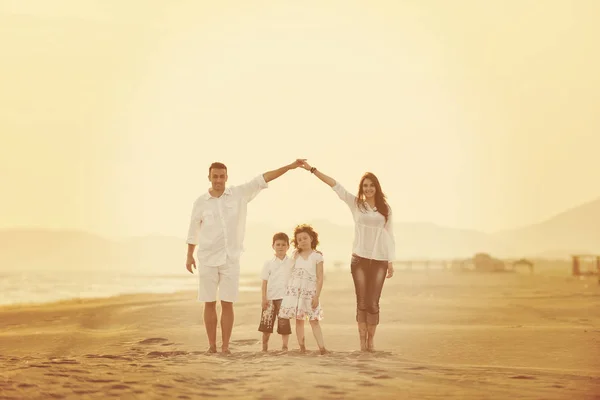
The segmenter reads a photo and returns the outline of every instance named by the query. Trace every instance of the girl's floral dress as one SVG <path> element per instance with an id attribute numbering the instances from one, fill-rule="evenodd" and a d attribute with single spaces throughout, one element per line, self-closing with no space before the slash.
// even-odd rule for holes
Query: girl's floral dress
<path id="1" fill-rule="evenodd" d="M 323 311 L 320 304 L 313 310 L 311 303 L 316 293 L 317 285 L 316 267 L 319 262 L 323 262 L 323 256 L 318 252 L 314 251 L 305 259 L 300 255 L 298 255 L 292 268 L 290 278 L 281 305 L 279 313 L 279 318 L 306 320 L 321 320 L 323 317 Z"/>

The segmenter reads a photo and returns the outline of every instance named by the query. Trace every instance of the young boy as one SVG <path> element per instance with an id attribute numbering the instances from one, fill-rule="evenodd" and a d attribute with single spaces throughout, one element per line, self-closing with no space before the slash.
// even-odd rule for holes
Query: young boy
<path id="1" fill-rule="evenodd" d="M 265 262 L 261 273 L 262 283 L 262 312 L 260 324 L 258 330 L 263 333 L 262 342 L 262 348 L 264 352 L 268 351 L 268 343 L 270 335 L 273 331 L 275 320 L 277 318 L 277 333 L 282 335 L 282 350 L 287 352 L 289 336 L 291 333 L 290 319 L 282 319 L 277 317 L 281 303 L 284 296 L 293 263 L 293 260 L 286 255 L 289 248 L 289 237 L 284 233 L 280 232 L 273 235 L 272 246 L 275 252 L 275 256 L 271 259 Z"/>

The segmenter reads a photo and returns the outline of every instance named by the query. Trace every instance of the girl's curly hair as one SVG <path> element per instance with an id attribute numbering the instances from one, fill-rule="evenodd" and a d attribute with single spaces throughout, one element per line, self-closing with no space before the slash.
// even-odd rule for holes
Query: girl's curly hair
<path id="1" fill-rule="evenodd" d="M 318 233 L 308 224 L 300 224 L 295 227 L 293 234 L 292 245 L 293 243 L 294 248 L 298 249 L 298 244 L 296 239 L 298 234 L 302 233 L 306 233 L 312 238 L 311 246 L 314 251 L 319 243 L 318 237 Z"/>

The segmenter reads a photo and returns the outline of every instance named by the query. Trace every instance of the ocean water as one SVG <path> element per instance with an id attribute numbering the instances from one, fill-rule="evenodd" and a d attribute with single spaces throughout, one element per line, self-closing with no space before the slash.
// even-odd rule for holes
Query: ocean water
<path id="1" fill-rule="evenodd" d="M 127 273 L 116 271 L 99 271 L 93 272 L 71 271 L 21 271 L 17 272 L 0 272 L 0 305 L 9 305 L 53 302 L 72 299 L 95 298 L 105 298 L 124 294 L 147 293 L 172 293 L 189 290 L 196 291 L 198 283 L 198 275 L 186 273 L 167 275 L 158 275 L 135 273 Z M 256 276 L 240 276 L 240 291 L 260 291 L 260 282 L 257 273 Z"/>

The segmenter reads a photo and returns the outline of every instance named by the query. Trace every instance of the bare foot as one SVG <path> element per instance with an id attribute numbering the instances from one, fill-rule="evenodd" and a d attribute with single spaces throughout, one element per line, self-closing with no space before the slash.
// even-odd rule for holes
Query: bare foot
<path id="1" fill-rule="evenodd" d="M 282 346 L 282 351 L 288 351 L 288 347 L 286 346 Z"/>
<path id="2" fill-rule="evenodd" d="M 217 349 L 216 346 L 210 346 L 208 350 L 207 349 L 206 354 L 208 354 L 217 353 Z"/>
<path id="3" fill-rule="evenodd" d="M 327 348 L 322 347 L 324 348 L 320 348 L 320 354 L 323 355 L 328 354 L 329 352 L 329 351 L 325 349 Z"/>
<path id="4" fill-rule="evenodd" d="M 367 349 L 368 352 L 375 352 L 375 349 L 373 340 L 369 339 L 371 340 L 368 340 Z"/>
<path id="5" fill-rule="evenodd" d="M 268 350 L 268 345 L 267 343 L 263 343 L 262 346 L 262 350 L 263 352 L 267 352 Z"/>
<path id="6" fill-rule="evenodd" d="M 224 354 L 228 355 L 232 354 L 230 350 L 228 349 L 230 348 L 222 348 L 222 354 Z"/>
<path id="7" fill-rule="evenodd" d="M 368 347 L 366 341 L 361 339 L 360 346 L 360 350 L 361 352 L 365 352 L 368 351 Z"/>
<path id="8" fill-rule="evenodd" d="M 300 352 L 302 353 L 306 353 L 306 349 L 305 345 L 300 345 Z"/>

